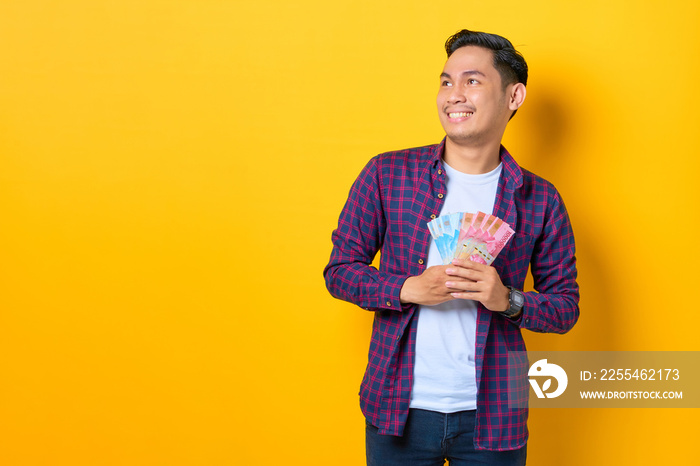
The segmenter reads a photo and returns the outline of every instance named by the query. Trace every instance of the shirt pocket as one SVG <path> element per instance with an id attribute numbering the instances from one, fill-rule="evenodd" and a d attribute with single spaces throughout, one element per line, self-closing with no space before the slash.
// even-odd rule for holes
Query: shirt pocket
<path id="1" fill-rule="evenodd" d="M 535 237 L 528 234 L 516 232 L 504 249 L 499 255 L 493 265 L 497 269 L 502 282 L 506 285 L 510 285 L 522 290 L 531 259 L 534 247 Z"/>

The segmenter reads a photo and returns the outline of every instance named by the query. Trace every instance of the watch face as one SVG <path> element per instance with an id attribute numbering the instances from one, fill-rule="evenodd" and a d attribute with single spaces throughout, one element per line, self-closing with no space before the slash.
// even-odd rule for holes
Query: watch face
<path id="1" fill-rule="evenodd" d="M 516 290 L 513 290 L 512 295 L 512 300 L 514 305 L 518 307 L 522 307 L 523 306 L 525 301 L 524 296 L 522 293 Z"/>

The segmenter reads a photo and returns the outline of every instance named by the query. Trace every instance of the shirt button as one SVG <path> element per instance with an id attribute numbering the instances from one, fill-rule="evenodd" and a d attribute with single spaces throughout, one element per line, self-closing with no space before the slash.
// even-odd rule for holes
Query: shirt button
<path id="1" fill-rule="evenodd" d="M 433 213 L 430 217 L 431 219 L 435 219 L 437 216 L 434 214 Z"/>
<path id="2" fill-rule="evenodd" d="M 387 300 L 386 305 L 390 307 L 391 305 L 391 301 L 388 301 Z"/>
<path id="3" fill-rule="evenodd" d="M 420 265 L 424 264 L 424 263 L 423 259 L 419 259 L 418 262 Z"/>
<path id="4" fill-rule="evenodd" d="M 441 193 L 440 193 L 436 196 L 441 199 L 445 196 Z"/>

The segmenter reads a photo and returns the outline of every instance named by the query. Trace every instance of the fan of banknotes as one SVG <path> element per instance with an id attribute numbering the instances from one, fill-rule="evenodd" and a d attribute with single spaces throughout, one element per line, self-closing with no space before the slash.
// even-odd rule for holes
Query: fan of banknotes
<path id="1" fill-rule="evenodd" d="M 434 219 L 427 224 L 430 232 L 436 244 L 444 265 L 449 264 L 454 258 L 467 259 L 487 265 L 492 263 L 514 233 L 513 229 L 506 223 L 498 217 L 480 212 L 475 213 L 456 213 L 443 215 Z"/>

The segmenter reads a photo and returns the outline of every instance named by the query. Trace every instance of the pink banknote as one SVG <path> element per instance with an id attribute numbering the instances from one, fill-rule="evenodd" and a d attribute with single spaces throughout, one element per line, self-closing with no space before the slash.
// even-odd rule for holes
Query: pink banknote
<path id="1" fill-rule="evenodd" d="M 481 212 L 474 213 L 463 213 L 447 214 L 440 216 L 428 223 L 429 230 L 437 246 L 444 264 L 449 264 L 454 258 L 467 259 L 488 265 L 492 263 L 514 234 L 512 228 L 500 218 Z"/>

